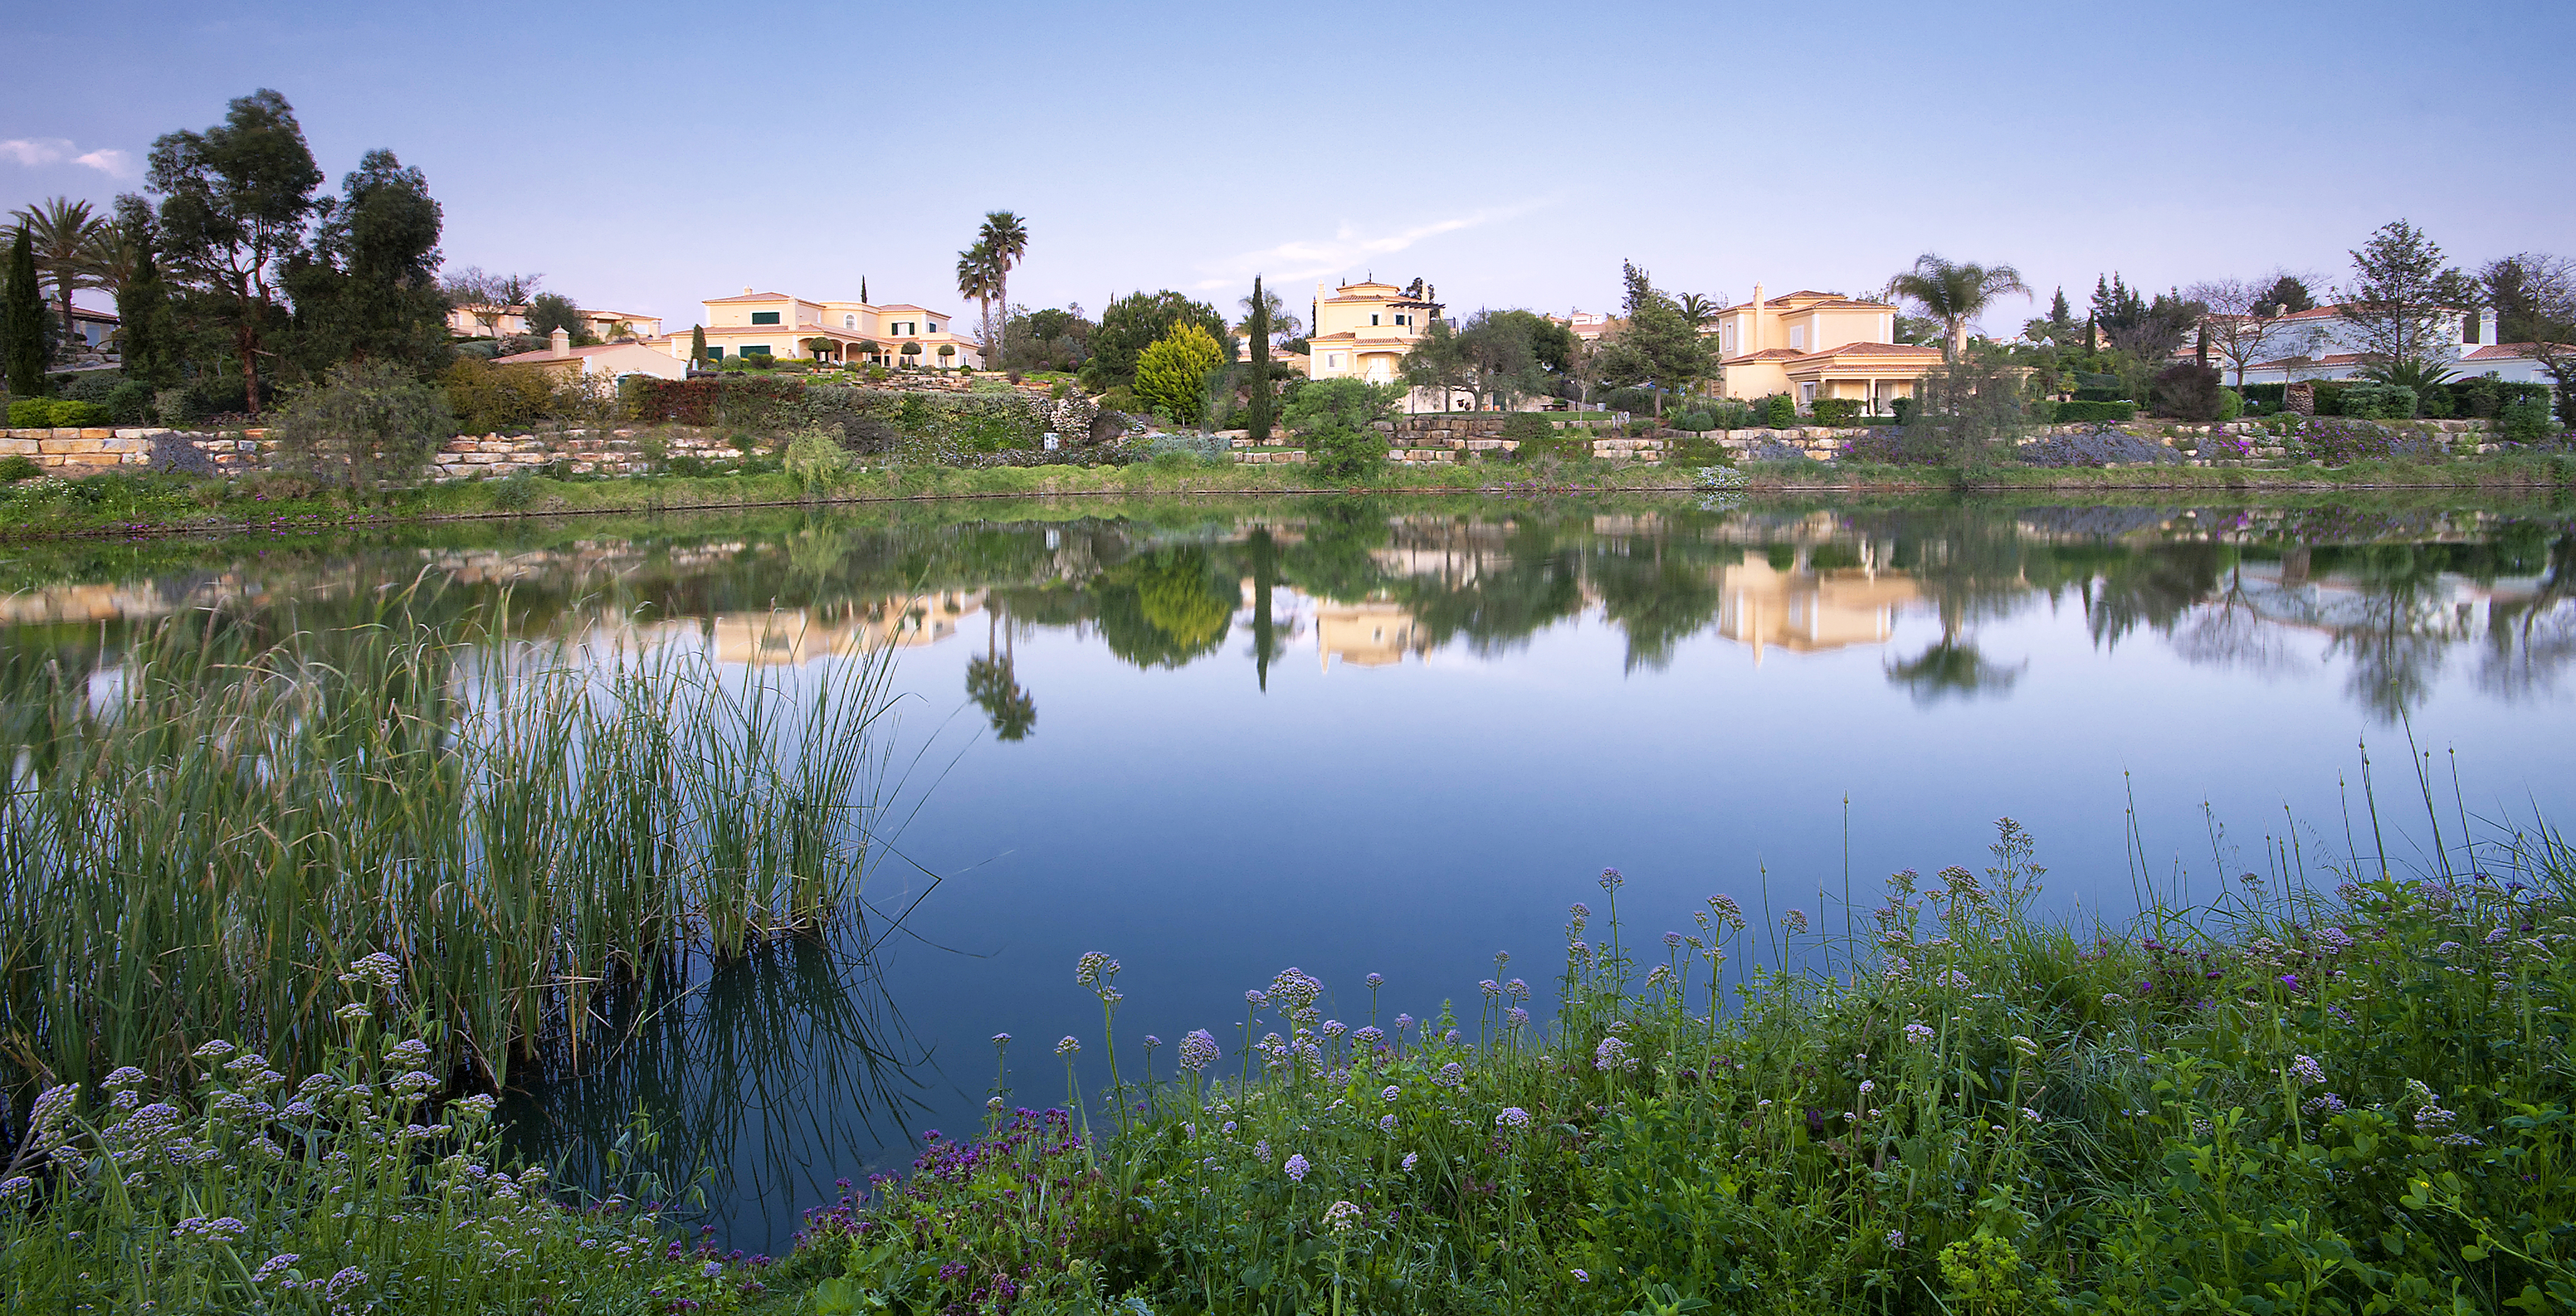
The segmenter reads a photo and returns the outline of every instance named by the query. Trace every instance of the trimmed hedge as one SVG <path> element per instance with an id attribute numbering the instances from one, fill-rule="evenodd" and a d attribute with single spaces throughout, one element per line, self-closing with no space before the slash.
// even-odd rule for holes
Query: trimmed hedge
<path id="1" fill-rule="evenodd" d="M 2058 403 L 2050 417 L 2050 423 L 2124 423 L 2135 419 L 2137 405 L 2130 401 L 2109 401 L 2078 400 Z"/>

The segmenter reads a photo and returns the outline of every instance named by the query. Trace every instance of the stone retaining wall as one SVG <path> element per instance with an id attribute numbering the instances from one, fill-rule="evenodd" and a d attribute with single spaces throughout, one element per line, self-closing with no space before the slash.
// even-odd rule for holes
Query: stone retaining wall
<path id="1" fill-rule="evenodd" d="M 175 440 L 194 448 L 219 470 L 238 474 L 276 466 L 280 442 L 264 428 L 222 432 L 197 432 L 158 428 L 55 428 L 0 431 L 0 456 L 25 455 L 50 474 L 77 475 L 124 466 L 149 467 L 156 449 Z M 544 433 L 461 435 L 444 444 L 423 471 L 434 482 L 500 477 L 522 471 L 539 472 L 563 462 L 572 474 L 642 474 L 647 468 L 639 432 L 631 429 L 597 432 L 579 429 Z M 693 457 L 714 466 L 738 461 L 744 454 L 727 443 L 691 429 L 656 431 L 667 457 Z"/>

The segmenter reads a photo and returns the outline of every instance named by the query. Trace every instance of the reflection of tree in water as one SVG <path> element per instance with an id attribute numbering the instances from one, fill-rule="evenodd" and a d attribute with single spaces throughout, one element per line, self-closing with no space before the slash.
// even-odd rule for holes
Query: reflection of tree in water
<path id="1" fill-rule="evenodd" d="M 1013 742 L 1025 739 L 1038 720 L 1033 697 L 1015 681 L 1015 649 L 996 653 L 996 636 L 1000 615 L 997 609 L 987 607 L 988 641 L 986 656 L 968 661 L 965 677 L 966 693 L 985 713 L 998 739 Z"/>
<path id="2" fill-rule="evenodd" d="M 1888 566 L 1908 573 L 1933 604 L 1941 626 L 1940 638 L 1919 655 L 1887 664 L 1888 680 L 1907 689 L 1916 703 L 1927 706 L 1948 699 L 2008 694 L 2028 664 L 2006 667 L 1989 660 L 1976 645 L 1971 629 L 1976 623 L 2008 617 L 2028 600 L 2034 590 L 2025 568 L 2032 548 L 2009 517 L 1968 504 L 1926 513 L 1911 513 L 1892 519 L 1895 544 Z"/>
<path id="3" fill-rule="evenodd" d="M 2027 663 L 2006 667 L 1991 662 L 1972 644 L 1959 642 L 1945 634 L 1944 638 L 1915 657 L 1887 665 L 1890 682 L 1906 687 L 1916 705 L 1929 707 L 1951 698 L 1965 700 L 2008 693 L 2027 667 Z"/>
<path id="4" fill-rule="evenodd" d="M 2529 598 L 2490 603 L 2486 649 L 2475 679 L 2479 689 L 2509 702 L 2554 690 L 2559 675 L 2576 657 L 2576 535 L 2562 536 L 2550 543 L 2541 527 L 2527 522 L 2511 527 L 2502 543 L 2516 551 L 2517 562 L 2538 565 L 2543 576 L 2541 585 Z"/>
<path id="5" fill-rule="evenodd" d="M 1578 546 L 1563 541 L 1541 518 L 1524 518 L 1516 522 L 1495 555 L 1482 563 L 1472 578 L 1465 581 L 1413 580 L 1396 583 L 1393 588 L 1415 617 L 1419 635 L 1432 646 L 1464 637 L 1475 654 L 1491 657 L 1520 647 L 1539 631 L 1579 612 L 1583 605 L 1583 556 Z"/>
<path id="6" fill-rule="evenodd" d="M 1666 668 L 1678 643 L 1712 624 L 1722 600 L 1716 574 L 1703 553 L 1685 557 L 1667 554 L 1664 536 L 1656 535 L 1639 544 L 1636 540 L 1586 559 L 1593 585 L 1601 597 L 1605 619 L 1621 626 L 1628 637 L 1623 671 Z"/>
<path id="7" fill-rule="evenodd" d="M 700 964 L 689 980 L 657 982 L 650 997 L 627 993 L 602 1030 L 616 1039 L 585 1055 L 581 1076 L 513 1094 L 505 1110 L 514 1150 L 556 1166 L 563 1182 L 597 1190 L 612 1178 L 605 1154 L 639 1110 L 650 1116 L 659 1144 L 620 1167 L 619 1182 L 632 1185 L 638 1172 L 656 1176 L 670 1193 L 696 1183 L 706 1202 L 735 1205 L 726 1233 L 735 1240 L 785 1240 L 803 1208 L 832 1200 L 832 1183 L 885 1146 L 901 1156 L 922 1103 L 914 1070 L 926 1063 L 865 956 L 808 939 L 768 944 L 709 973 Z M 864 924 L 844 935 L 864 937 Z"/>
<path id="8" fill-rule="evenodd" d="M 1237 594 L 1217 572 L 1206 547 L 1180 546 L 1154 550 L 1105 571 L 1091 587 L 1098 600 L 1097 625 L 1111 652 L 1140 667 L 1179 667 L 1221 647 L 1229 626 Z"/>

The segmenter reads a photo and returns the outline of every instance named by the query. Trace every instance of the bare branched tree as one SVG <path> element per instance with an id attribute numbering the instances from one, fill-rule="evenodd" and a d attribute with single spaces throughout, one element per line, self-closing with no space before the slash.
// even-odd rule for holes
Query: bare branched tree
<path id="1" fill-rule="evenodd" d="M 2275 295 L 2284 275 L 2278 271 L 2254 280 L 2222 279 L 2195 284 L 2182 293 L 2186 300 L 2199 302 L 2209 309 L 2203 321 L 2211 351 L 2219 355 L 2233 371 L 2235 387 L 2243 388 L 2245 371 L 2252 365 L 2280 357 L 2298 357 L 2313 353 L 2319 332 L 2309 326 L 2286 318 L 2291 312 Z"/>

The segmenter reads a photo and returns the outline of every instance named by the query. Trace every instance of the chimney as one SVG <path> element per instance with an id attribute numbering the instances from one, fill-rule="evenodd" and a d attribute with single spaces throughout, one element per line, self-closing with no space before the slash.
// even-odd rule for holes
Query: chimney
<path id="1" fill-rule="evenodd" d="M 1754 287 L 1753 298 L 1753 342 L 1747 353 L 1762 351 L 1767 345 L 1763 319 L 1765 303 L 1765 291 L 1763 283 L 1757 282 Z"/>
<path id="2" fill-rule="evenodd" d="M 558 358 L 571 356 L 570 335 L 565 328 L 557 327 L 549 334 L 549 355 Z"/>
<path id="3" fill-rule="evenodd" d="M 750 286 L 745 286 L 742 290 L 742 294 L 747 296 L 753 294 L 754 288 Z"/>

